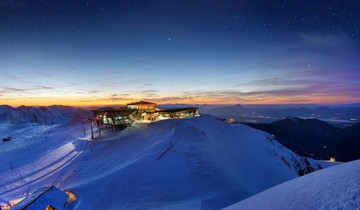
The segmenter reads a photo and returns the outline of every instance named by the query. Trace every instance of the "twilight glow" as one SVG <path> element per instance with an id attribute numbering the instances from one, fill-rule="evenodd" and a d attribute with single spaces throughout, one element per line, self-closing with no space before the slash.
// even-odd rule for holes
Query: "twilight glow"
<path id="1" fill-rule="evenodd" d="M 159 103 L 260 104 L 306 103 L 329 104 L 360 103 L 360 26 L 357 22 L 360 18 L 360 6 L 356 2 L 348 1 L 246 1 L 75 1 L 14 1 L 6 0 L 0 2 L 0 73 L 0 104 L 18 105 L 48 105 L 57 104 L 83 106 L 94 105 L 122 104 L 142 99 Z"/>

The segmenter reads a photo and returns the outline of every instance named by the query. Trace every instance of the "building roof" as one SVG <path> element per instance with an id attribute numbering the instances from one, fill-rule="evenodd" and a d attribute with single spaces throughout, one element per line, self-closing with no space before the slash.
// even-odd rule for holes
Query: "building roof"
<path id="1" fill-rule="evenodd" d="M 114 110 L 116 109 L 112 109 L 110 110 L 92 110 L 92 111 L 96 117 L 96 115 L 116 116 L 120 116 L 129 115 L 134 113 L 134 110 L 124 109 L 120 109 Z"/>
<path id="2" fill-rule="evenodd" d="M 126 105 L 154 105 L 152 104 L 156 105 L 156 103 L 149 102 L 145 101 L 141 101 L 137 102 L 133 102 Z"/>
<path id="3" fill-rule="evenodd" d="M 191 111 L 195 111 L 199 108 L 197 107 L 185 107 L 183 108 L 166 109 L 162 109 L 156 111 L 159 113 L 173 113 L 180 112 Z"/>
<path id="4" fill-rule="evenodd" d="M 13 209 L 18 210 L 25 209 L 29 210 L 36 209 L 45 209 L 49 204 L 57 209 L 62 209 L 67 200 L 68 196 L 66 193 L 55 187 L 56 186 L 50 185 L 52 186 L 44 187 L 39 189 L 35 192 L 27 197 L 12 208 Z"/>

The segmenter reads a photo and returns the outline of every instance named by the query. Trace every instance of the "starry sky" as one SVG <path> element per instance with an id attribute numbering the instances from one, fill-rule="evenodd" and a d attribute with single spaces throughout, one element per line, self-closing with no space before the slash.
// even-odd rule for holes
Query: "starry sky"
<path id="1" fill-rule="evenodd" d="M 178 1 L 174 0 L 160 1 L 81 1 L 1 0 L 0 8 L 0 104 L 18 105 L 45 105 L 58 104 L 79 106 L 121 104 L 144 99 L 160 103 L 217 104 L 296 104 L 306 103 L 329 104 L 360 103 L 360 4 L 356 1 L 327 0 L 315 1 L 311 0 L 295 1 L 268 0 L 208 1 Z"/>

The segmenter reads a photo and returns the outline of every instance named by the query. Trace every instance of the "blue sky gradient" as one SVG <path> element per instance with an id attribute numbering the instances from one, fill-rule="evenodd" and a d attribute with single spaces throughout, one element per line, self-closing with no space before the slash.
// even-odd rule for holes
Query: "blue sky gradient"
<path id="1" fill-rule="evenodd" d="M 247 104 L 266 103 L 332 103 L 353 103 L 360 102 L 360 23 L 360 6 L 354 1 L 304 1 L 290 3 L 286 1 L 97 1 L 9 1 L 0 2 L 0 67 L 1 71 L 0 94 L 0 103 L 14 105 L 48 105 L 52 104 L 83 105 L 121 104 L 142 99 L 151 100 L 160 103 L 214 103 L 218 104 L 241 103 Z"/>

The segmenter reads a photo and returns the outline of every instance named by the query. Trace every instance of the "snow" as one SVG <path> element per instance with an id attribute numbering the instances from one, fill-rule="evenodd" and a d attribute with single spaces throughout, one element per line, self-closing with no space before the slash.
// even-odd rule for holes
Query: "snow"
<path id="1" fill-rule="evenodd" d="M 8 113 L 9 113 L 15 108 L 10 107 L 12 106 L 4 105 L 0 105 L 0 122 L 6 121 L 8 119 L 7 117 Z"/>
<path id="2" fill-rule="evenodd" d="M 95 141 L 90 141 L 89 131 L 87 127 L 87 135 L 83 135 L 82 120 L 90 115 L 84 111 L 67 108 L 60 108 L 59 112 L 52 111 L 49 116 L 67 116 L 67 118 L 59 117 L 61 123 L 57 124 L 46 123 L 39 121 L 35 125 L 30 119 L 14 124 L 8 121 L 0 124 L 0 135 L 14 135 L 14 140 L 1 144 L 0 161 L 0 203 L 6 203 L 35 191 L 41 187 L 53 185 L 61 189 L 71 190 L 77 197 L 76 201 L 66 206 L 70 209 L 219 209 L 256 194 L 264 190 L 299 176 L 298 171 L 317 170 L 323 163 L 308 159 L 304 159 L 284 147 L 272 138 L 270 134 L 239 124 L 229 124 L 210 116 L 197 117 L 192 119 L 164 120 L 149 124 L 136 124 L 120 132 L 102 132 L 101 136 L 96 136 Z M 21 118 L 25 119 L 32 114 L 23 114 Z M 29 113 L 38 111 L 29 108 Z M 44 121 L 54 123 L 53 119 Z M 50 119 L 46 117 L 36 119 Z"/>
<path id="3" fill-rule="evenodd" d="M 224 209 L 229 210 L 238 210 L 247 209 L 251 210 L 274 209 L 280 210 L 297 209 L 323 209 L 321 210 L 336 209 L 353 210 L 360 209 L 360 160 L 345 163 L 306 175 L 289 181 L 269 189 L 254 196 L 233 205 Z"/>
<path id="4" fill-rule="evenodd" d="M 3 109 L 3 116 L 5 111 L 7 114 L 7 119 L 13 124 L 30 123 L 34 123 L 48 125 L 60 124 L 72 119 L 78 117 L 77 115 L 87 116 L 91 116 L 91 113 L 87 111 L 70 107 L 62 106 L 57 106 L 53 106 L 45 107 L 33 107 L 21 106 L 15 109 L 3 106 L 0 112 L 0 114 Z"/>
<path id="5" fill-rule="evenodd" d="M 0 122 L 0 135 L 1 139 L 6 136 L 11 136 L 13 140 L 6 142 L 0 142 L 0 152 L 5 152 L 20 148 L 21 147 L 27 148 L 30 144 L 34 144 L 47 138 L 48 133 L 59 125 L 40 125 L 36 123 L 28 123 L 19 125 L 15 125 L 8 122 Z"/>

